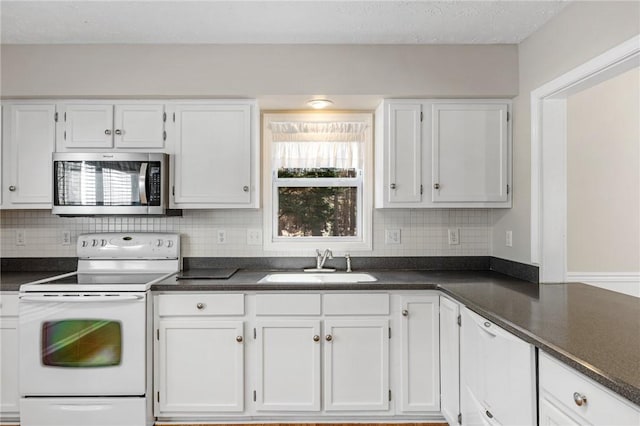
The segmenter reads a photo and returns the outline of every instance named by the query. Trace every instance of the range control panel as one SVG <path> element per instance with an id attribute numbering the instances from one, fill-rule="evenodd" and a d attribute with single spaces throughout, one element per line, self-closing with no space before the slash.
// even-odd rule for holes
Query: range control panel
<path id="1" fill-rule="evenodd" d="M 83 234 L 78 237 L 77 244 L 77 256 L 81 259 L 178 259 L 180 254 L 180 235 L 173 233 L 103 233 Z"/>

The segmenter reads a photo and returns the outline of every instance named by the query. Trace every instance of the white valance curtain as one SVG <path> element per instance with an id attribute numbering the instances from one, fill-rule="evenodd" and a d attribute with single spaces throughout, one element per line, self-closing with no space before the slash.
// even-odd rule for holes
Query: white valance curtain
<path id="1" fill-rule="evenodd" d="M 360 122 L 271 122 L 270 127 L 272 134 L 274 163 L 274 168 L 340 168 L 347 169 L 354 168 L 358 169 L 362 168 L 363 156 L 362 148 L 367 124 Z"/>

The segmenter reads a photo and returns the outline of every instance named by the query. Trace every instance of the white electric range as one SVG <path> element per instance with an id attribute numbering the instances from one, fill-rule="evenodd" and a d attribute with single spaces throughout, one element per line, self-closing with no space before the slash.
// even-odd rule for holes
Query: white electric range
<path id="1" fill-rule="evenodd" d="M 20 417 L 22 426 L 140 426 L 153 424 L 151 391 L 152 327 L 152 309 L 149 291 L 152 284 L 179 272 L 180 243 L 178 234 L 158 233 L 100 233 L 79 235 L 77 245 L 78 271 L 21 285 L 19 299 L 19 358 Z"/>

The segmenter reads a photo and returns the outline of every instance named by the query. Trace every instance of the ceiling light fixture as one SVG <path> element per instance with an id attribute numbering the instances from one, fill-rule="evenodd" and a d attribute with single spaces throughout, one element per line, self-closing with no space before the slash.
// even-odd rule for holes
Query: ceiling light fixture
<path id="1" fill-rule="evenodd" d="M 307 100 L 307 105 L 315 109 L 322 109 L 327 107 L 333 104 L 333 101 L 332 101 L 328 99 L 321 98 L 319 99 L 312 99 L 308 101 Z"/>

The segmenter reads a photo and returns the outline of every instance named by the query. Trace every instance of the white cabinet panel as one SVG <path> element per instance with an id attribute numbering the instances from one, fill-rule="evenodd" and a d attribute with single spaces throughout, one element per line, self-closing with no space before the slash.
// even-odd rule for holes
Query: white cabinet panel
<path id="1" fill-rule="evenodd" d="M 389 189 L 388 203 L 419 203 L 421 200 L 422 170 L 421 109 L 421 104 L 409 103 L 407 104 L 392 104 L 388 106 L 388 113 L 389 117 L 387 153 L 389 157 Z"/>
<path id="2" fill-rule="evenodd" d="M 17 316 L 0 318 L 0 371 L 1 375 L 0 386 L 0 418 L 17 418 L 19 413 L 18 371 L 18 347 Z M 17 300 L 17 296 L 2 296 L 2 304 L 10 297 L 15 297 Z"/>
<path id="3" fill-rule="evenodd" d="M 461 342 L 461 406 L 463 425 L 501 424 L 508 425 L 532 425 L 536 423 L 535 361 L 534 348 L 530 345 L 466 308 L 462 308 Z"/>
<path id="4" fill-rule="evenodd" d="M 244 337 L 242 321 L 191 320 L 168 319 L 160 321 L 159 358 L 159 409 L 161 414 L 179 413 L 194 414 L 206 412 L 242 412 L 244 407 Z"/>
<path id="5" fill-rule="evenodd" d="M 581 424 L 631 426 L 636 426 L 640 424 L 640 407 L 616 395 L 596 382 L 565 365 L 540 350 L 539 355 L 540 419 L 542 424 Z"/>
<path id="6" fill-rule="evenodd" d="M 459 362 L 460 354 L 460 346 L 459 341 L 460 329 L 458 323 L 458 318 L 460 311 L 460 304 L 440 295 L 440 353 L 441 395 L 441 410 L 445 418 L 449 424 L 453 424 L 457 423 L 457 417 L 460 412 L 459 394 L 460 390 L 460 366 Z"/>
<path id="7" fill-rule="evenodd" d="M 5 105 L 4 110 L 4 137 L 2 142 L 3 194 L 3 208 L 51 208 L 52 192 L 52 155 L 55 145 L 55 116 L 56 108 L 54 104 L 23 104 L 18 103 Z"/>
<path id="8" fill-rule="evenodd" d="M 256 410 L 261 411 L 320 411 L 320 320 L 304 320 L 286 319 L 288 320 L 260 321 L 257 326 L 257 340 L 258 352 L 256 368 L 257 378 L 256 401 Z"/>
<path id="9" fill-rule="evenodd" d="M 65 127 L 63 137 L 63 148 L 99 148 L 108 149 L 113 147 L 113 104 L 80 104 L 76 105 L 70 104 L 65 106 L 63 119 Z"/>
<path id="10" fill-rule="evenodd" d="M 433 149 L 433 177 L 432 194 L 434 202 L 503 202 L 507 200 L 508 154 L 508 135 L 507 116 L 508 106 L 504 104 L 482 104 L 465 102 L 457 103 L 434 104 L 432 113 L 433 127 L 432 145 Z"/>
<path id="11" fill-rule="evenodd" d="M 135 104 L 131 105 L 115 105 L 114 139 L 116 148 L 155 148 L 160 149 L 164 147 L 164 143 L 166 136 L 164 129 L 164 124 L 166 117 L 163 104 Z"/>
<path id="12" fill-rule="evenodd" d="M 358 410 L 367 411 L 388 410 L 389 404 L 389 364 L 388 360 L 389 352 L 389 323 L 387 319 L 374 319 L 346 320 L 325 320 L 324 361 L 324 391 L 325 411 L 343 411 Z"/>
<path id="13" fill-rule="evenodd" d="M 400 376 L 401 386 L 400 393 L 401 411 L 406 412 L 421 411 L 440 411 L 440 399 L 439 340 L 438 313 L 439 297 L 435 296 L 403 296 L 400 316 L 401 328 L 401 351 Z"/>
<path id="14" fill-rule="evenodd" d="M 254 157 L 257 147 L 253 142 L 252 121 L 252 104 L 206 104 L 188 105 L 176 105 L 176 132 L 174 166 L 175 204 L 177 208 L 227 208 L 252 207 L 258 190 L 252 179 L 258 174 L 252 167 L 257 167 Z"/>

